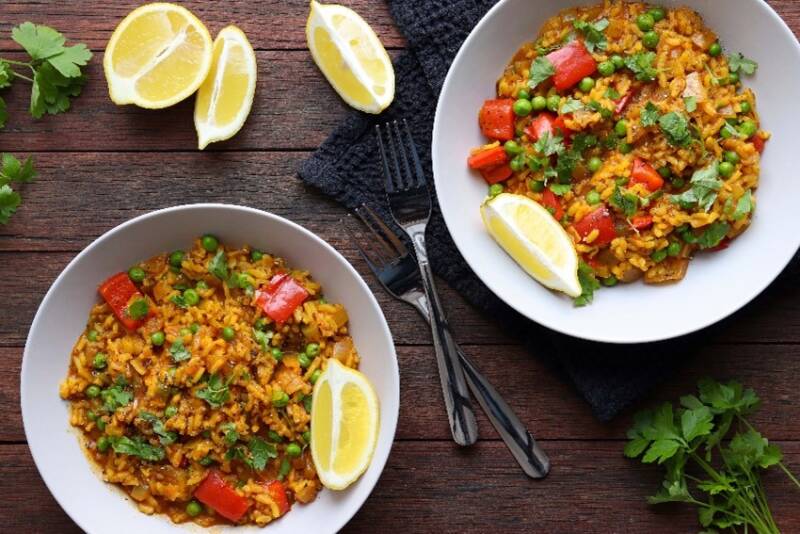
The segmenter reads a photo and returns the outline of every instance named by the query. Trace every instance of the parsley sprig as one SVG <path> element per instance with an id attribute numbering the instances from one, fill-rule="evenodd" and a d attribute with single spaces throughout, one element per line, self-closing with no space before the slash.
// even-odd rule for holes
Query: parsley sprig
<path id="1" fill-rule="evenodd" d="M 32 182 L 37 174 L 31 156 L 22 162 L 12 155 L 4 152 L 0 158 L 0 224 L 4 225 L 8 223 L 11 217 L 16 211 L 21 203 L 22 199 L 21 195 L 10 186 L 11 182 L 20 184 Z M 2 117 L 0 117 L 0 127 L 2 127 Z"/>
<path id="2" fill-rule="evenodd" d="M 32 85 L 29 111 L 34 118 L 41 118 L 45 113 L 56 114 L 67 111 L 71 104 L 71 99 L 79 95 L 87 79 L 80 69 L 87 65 L 92 56 L 85 44 L 66 46 L 66 39 L 61 33 L 47 26 L 25 22 L 12 29 L 11 36 L 28 54 L 30 61 L 19 61 L 0 57 L 0 89 L 9 87 L 17 80 L 25 80 Z M 5 103 L 0 97 L 0 128 L 4 127 L 7 116 Z"/>
<path id="3" fill-rule="evenodd" d="M 225 404 L 230 398 L 230 394 L 229 385 L 233 377 L 229 378 L 227 381 L 223 380 L 222 375 L 214 374 L 209 377 L 205 387 L 195 392 L 196 397 L 204 400 L 213 408 L 218 408 Z"/>
<path id="4" fill-rule="evenodd" d="M 573 21 L 573 25 L 576 30 L 583 34 L 584 38 L 584 44 L 589 52 L 594 53 L 596 49 L 602 51 L 607 49 L 607 39 L 604 33 L 603 33 L 610 23 L 604 18 L 591 23 L 583 20 L 577 20 Z"/>
<path id="5" fill-rule="evenodd" d="M 705 378 L 698 383 L 698 395 L 687 395 L 680 398 L 680 405 L 676 410 L 671 403 L 666 403 L 654 410 L 636 413 L 634 426 L 627 433 L 629 440 L 623 452 L 629 458 L 641 457 L 643 463 L 657 463 L 665 467 L 665 478 L 658 492 L 647 500 L 652 504 L 680 502 L 697 506 L 699 522 L 703 527 L 725 529 L 742 525 L 746 533 L 751 526 L 758 533 L 778 533 L 761 480 L 761 472 L 777 465 L 799 489 L 800 482 L 782 462 L 782 451 L 758 432 L 746 418 L 758 408 L 759 400 L 754 391 L 736 382 L 722 383 Z"/>

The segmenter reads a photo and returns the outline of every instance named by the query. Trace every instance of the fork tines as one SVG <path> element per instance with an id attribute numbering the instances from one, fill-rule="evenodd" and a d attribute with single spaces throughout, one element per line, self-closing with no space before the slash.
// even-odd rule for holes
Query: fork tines
<path id="1" fill-rule="evenodd" d="M 385 180 L 385 186 L 387 193 L 392 194 L 426 186 L 425 177 L 407 121 L 402 119 L 402 132 L 397 120 L 384 124 L 382 129 L 380 125 L 375 126 L 378 145 L 382 161 Z"/>
<path id="2" fill-rule="evenodd" d="M 404 244 L 373 210 L 363 203 L 354 210 L 357 216 L 368 230 L 373 239 L 357 239 L 353 232 L 346 226 L 347 231 L 361 254 L 367 262 L 372 264 L 379 269 L 386 265 L 395 261 L 399 258 L 408 254 L 408 250 Z"/>

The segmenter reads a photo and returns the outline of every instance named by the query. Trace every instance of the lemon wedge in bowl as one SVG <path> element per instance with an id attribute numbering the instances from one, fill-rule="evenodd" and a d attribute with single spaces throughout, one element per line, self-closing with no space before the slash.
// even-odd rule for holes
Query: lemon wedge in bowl
<path id="1" fill-rule="evenodd" d="M 225 140 L 234 136 L 243 126 L 251 110 L 256 86 L 257 66 L 255 53 L 245 34 L 237 26 L 229 26 L 220 31 L 213 44 L 213 60 L 210 72 L 198 91 L 195 104 L 194 120 L 198 138 L 198 148 L 202 151 L 209 143 Z"/>
<path id="2" fill-rule="evenodd" d="M 526 196 L 506 193 L 502 193 L 484 202 L 481 208 L 482 219 L 489 233 L 500 245 L 526 272 L 543 285 L 551 289 L 563 292 L 572 297 L 580 297 L 582 289 L 577 275 L 579 260 L 571 237 L 544 207 Z"/>
<path id="3" fill-rule="evenodd" d="M 311 8 L 306 27 L 307 42 L 314 61 L 340 96 L 351 106 L 364 112 L 376 114 L 387 108 L 394 99 L 395 87 L 395 77 L 393 67 L 388 54 L 377 36 L 367 22 L 351 9 L 335 4 L 324 5 L 312 0 Z"/>
<path id="4" fill-rule="evenodd" d="M 360 477 L 368 467 L 376 446 L 380 421 L 378 399 L 373 387 L 364 374 L 345 366 L 335 359 L 330 359 L 325 370 L 314 385 L 311 419 L 311 453 L 319 478 L 325 487 L 336 490 L 343 490 Z"/>
<path id="5" fill-rule="evenodd" d="M 167 3 L 152 3 L 139 7 L 127 15 L 116 28 L 106 48 L 103 63 L 111 100 L 118 105 L 134 104 L 144 108 L 158 109 L 170 106 L 185 99 L 196 91 L 208 74 L 212 59 L 212 43 L 210 35 L 203 23 L 184 7 Z"/>

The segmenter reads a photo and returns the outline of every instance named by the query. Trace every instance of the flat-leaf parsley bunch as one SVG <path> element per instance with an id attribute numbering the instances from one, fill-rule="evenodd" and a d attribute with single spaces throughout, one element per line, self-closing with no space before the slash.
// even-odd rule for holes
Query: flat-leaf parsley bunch
<path id="1" fill-rule="evenodd" d="M 70 99 L 79 95 L 87 80 L 81 70 L 93 56 L 84 43 L 65 47 L 66 39 L 62 34 L 47 26 L 25 22 L 12 29 L 11 38 L 26 50 L 30 61 L 19 61 L 0 57 L 0 89 L 9 88 L 15 81 L 24 80 L 32 85 L 29 111 L 33 117 L 40 118 L 46 113 L 55 114 L 67 111 L 70 106 Z M 4 127 L 8 116 L 5 101 L 0 97 L 0 128 Z"/>
<path id="2" fill-rule="evenodd" d="M 666 475 L 659 491 L 647 500 L 651 503 L 682 502 L 697 505 L 700 524 L 709 532 L 742 526 L 745 533 L 751 528 L 760 533 L 780 533 L 771 512 L 761 479 L 761 471 L 777 465 L 799 489 L 800 483 L 782 462 L 782 453 L 779 447 L 769 443 L 745 418 L 757 409 L 759 400 L 752 389 L 745 389 L 737 381 L 724 384 L 705 378 L 698 383 L 699 395 L 688 395 L 680 398 L 680 407 L 675 410 L 670 402 L 654 410 L 636 413 L 634 426 L 628 432 L 629 441 L 624 452 L 628 458 L 642 457 L 644 463 L 657 462 L 665 467 Z"/>

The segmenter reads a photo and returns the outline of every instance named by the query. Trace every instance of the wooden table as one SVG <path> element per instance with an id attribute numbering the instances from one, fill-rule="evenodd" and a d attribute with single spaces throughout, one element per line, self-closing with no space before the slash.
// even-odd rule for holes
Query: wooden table
<path id="1" fill-rule="evenodd" d="M 40 179 L 23 189 L 24 205 L 9 225 L 0 229 L 0 279 L 3 285 L 0 326 L 0 464 L 0 531 L 62 533 L 79 531 L 47 491 L 33 463 L 23 434 L 18 391 L 22 350 L 31 320 L 47 288 L 74 255 L 105 231 L 139 214 L 177 204 L 212 201 L 254 206 L 290 218 L 322 236 L 342 252 L 364 276 L 381 303 L 397 343 L 401 374 L 401 411 L 394 449 L 374 493 L 347 528 L 347 532 L 488 532 L 696 532 L 694 513 L 685 507 L 648 508 L 644 500 L 659 484 L 658 470 L 624 459 L 621 453 L 630 412 L 610 424 L 599 424 L 572 388 L 445 287 L 442 292 L 458 339 L 550 453 L 554 469 L 547 480 L 535 482 L 524 477 L 483 415 L 478 416 L 483 439 L 471 449 L 458 449 L 450 439 L 428 331 L 412 309 L 386 297 L 336 223 L 345 211 L 301 183 L 295 174 L 299 164 L 319 145 L 347 111 L 316 69 L 305 47 L 304 27 L 308 4 L 305 0 L 186 2 L 214 33 L 230 22 L 243 28 L 257 49 L 259 80 L 253 111 L 243 131 L 232 141 L 197 152 L 190 101 L 157 113 L 111 104 L 101 68 L 102 51 L 116 23 L 140 2 L 38 2 L 6 0 L 0 4 L 0 51 L 19 50 L 9 38 L 10 26 L 29 20 L 64 30 L 69 40 L 87 43 L 96 54 L 88 70 L 89 83 L 71 112 L 34 122 L 27 114 L 28 89 L 25 84 L 4 93 L 11 119 L 0 135 L 0 150 L 36 157 Z M 699 355 L 651 395 L 649 401 L 672 399 L 690 390 L 699 376 L 734 377 L 757 389 L 766 406 L 754 420 L 765 434 L 784 448 L 789 466 L 800 472 L 800 396 L 794 380 L 800 373 L 800 291 L 797 266 L 786 273 L 752 304 L 727 322 Z M 800 532 L 800 493 L 778 474 L 771 474 L 766 483 L 778 522 L 786 532 Z M 395 55 L 405 44 L 380 0 L 342 0 L 366 17 Z M 770 2 L 796 31 L 800 31 L 800 1 L 776 0 Z"/>

